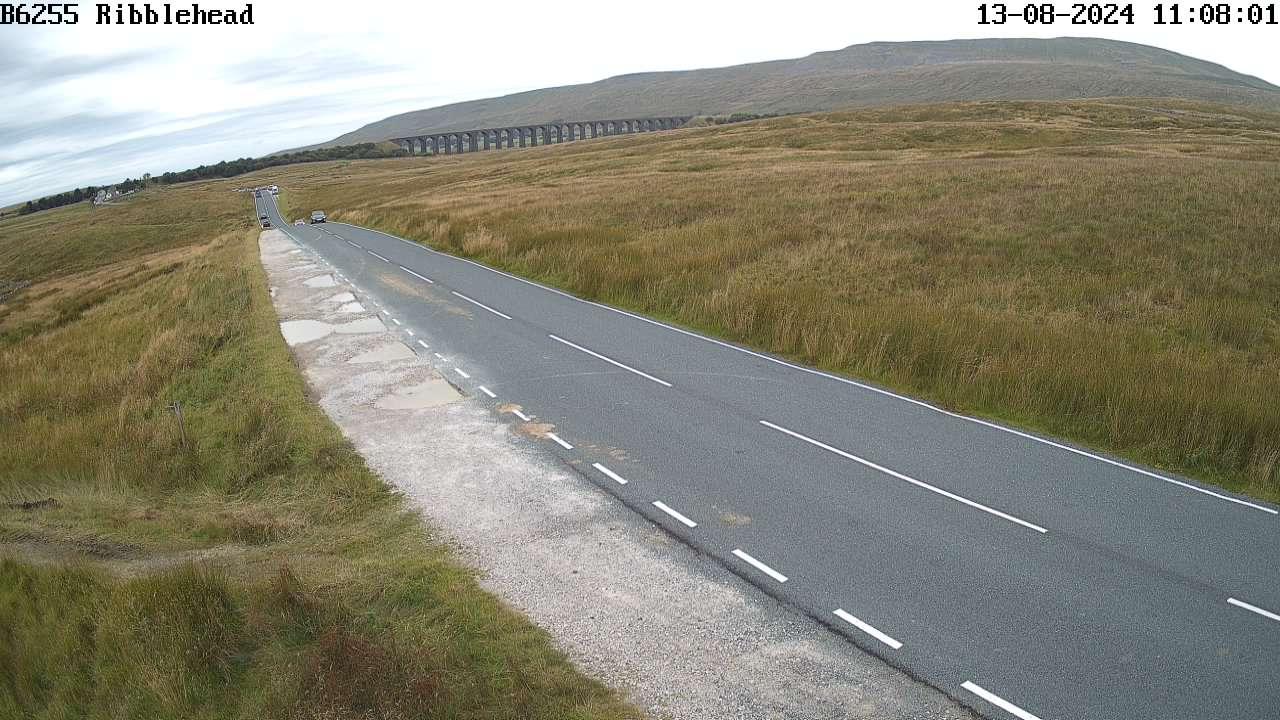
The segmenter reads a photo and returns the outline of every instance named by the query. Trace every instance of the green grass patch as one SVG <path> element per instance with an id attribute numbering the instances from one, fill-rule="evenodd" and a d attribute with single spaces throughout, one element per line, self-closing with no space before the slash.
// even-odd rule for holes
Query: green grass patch
<path id="1" fill-rule="evenodd" d="M 0 223 L 0 278 L 11 286 L 0 309 L 0 579 L 0 716 L 44 718 L 142 717 L 155 718 L 629 718 L 639 716 L 607 689 L 579 674 L 538 629 L 483 591 L 397 495 L 379 480 L 314 404 L 284 345 L 260 267 L 249 194 L 232 194 L 230 182 L 150 190 L 119 206 L 66 208 Z M 183 407 L 185 426 L 180 430 L 170 404 Z"/>

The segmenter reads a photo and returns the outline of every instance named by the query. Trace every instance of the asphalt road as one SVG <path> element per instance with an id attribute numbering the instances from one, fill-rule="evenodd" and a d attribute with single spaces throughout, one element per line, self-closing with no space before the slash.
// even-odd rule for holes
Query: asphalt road
<path id="1" fill-rule="evenodd" d="M 851 641 L 993 718 L 1258 720 L 1280 717 L 1280 515 L 1273 506 L 930 405 L 587 301 L 384 234 L 342 223 L 291 228 L 266 198 L 259 202 L 287 232 L 361 290 L 390 325 L 457 384 L 626 504 L 768 593 L 814 617 Z"/>

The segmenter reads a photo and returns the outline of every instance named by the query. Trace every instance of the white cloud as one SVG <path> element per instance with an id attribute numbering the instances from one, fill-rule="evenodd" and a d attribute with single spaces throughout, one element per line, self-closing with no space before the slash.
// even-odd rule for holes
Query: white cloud
<path id="1" fill-rule="evenodd" d="M 941 0 L 904 0 L 879 4 L 806 0 L 755 2 L 536 3 L 496 0 L 482 4 L 444 5 L 382 0 L 311 2 L 276 0 L 254 3 L 254 27 L 138 27 L 93 25 L 90 4 L 81 4 L 81 24 L 74 27 L 0 27 L 0 136 L 18 139 L 0 144 L 0 204 L 90 183 L 108 182 L 144 172 L 156 173 L 322 141 L 389 114 L 528 89 L 593 81 L 616 74 L 715 66 L 800 56 L 875 40 L 917 40 L 965 37 L 1090 35 L 1156 45 L 1280 83 L 1280 54 L 1274 53 L 1275 27 L 1153 27 L 1148 5 L 1139 5 L 1140 26 L 1112 28 L 993 26 L 976 25 L 977 4 Z"/>

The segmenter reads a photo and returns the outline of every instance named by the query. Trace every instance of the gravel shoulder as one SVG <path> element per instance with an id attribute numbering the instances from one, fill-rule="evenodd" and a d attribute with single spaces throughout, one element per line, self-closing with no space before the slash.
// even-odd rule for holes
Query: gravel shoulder
<path id="1" fill-rule="evenodd" d="M 945 720 L 976 717 L 940 693 L 894 669 L 813 621 L 781 604 L 634 513 L 562 462 L 541 453 L 531 440 L 458 392 L 432 367 L 430 355 L 414 352 L 370 311 L 371 300 L 332 274 L 321 258 L 299 248 L 281 230 L 262 232 L 259 248 L 283 331 L 318 403 L 358 449 L 373 470 L 412 499 L 429 524 L 455 545 L 461 559 L 475 569 L 484 587 L 538 623 L 585 672 L 618 689 L 656 718 L 840 718 Z"/>

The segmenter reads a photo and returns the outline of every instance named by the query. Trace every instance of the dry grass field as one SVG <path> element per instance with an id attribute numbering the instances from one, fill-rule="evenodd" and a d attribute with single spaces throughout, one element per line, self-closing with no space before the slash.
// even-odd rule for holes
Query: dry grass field
<path id="1" fill-rule="evenodd" d="M 578 673 L 540 631 L 484 592 L 393 492 L 379 480 L 313 403 L 281 337 L 259 262 L 251 199 L 227 182 L 148 190 L 123 204 L 95 209 L 83 204 L 0 222 L 0 691 L 0 718 L 407 718 L 606 720 L 639 716 L 609 691 Z M 180 429 L 168 404 L 181 402 L 186 424 Z"/>
<path id="2" fill-rule="evenodd" d="M 1272 500 L 1280 495 L 1280 115 L 1164 99 L 1042 103 L 964 103 L 816 115 L 466 156 L 312 165 L 273 172 L 297 211 L 324 208 L 332 217 L 393 232 L 597 299 L 908 392 L 954 408 L 1044 431 Z"/>

